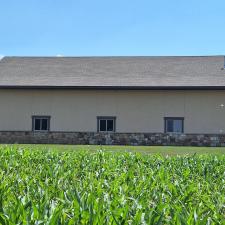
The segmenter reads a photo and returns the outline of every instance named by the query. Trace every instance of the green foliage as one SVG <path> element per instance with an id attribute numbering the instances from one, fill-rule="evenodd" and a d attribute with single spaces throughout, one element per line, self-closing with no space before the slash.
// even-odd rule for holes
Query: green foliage
<path id="1" fill-rule="evenodd" d="M 6 225 L 19 224 L 47 224 L 51 225 L 60 224 L 113 224 L 118 225 L 125 224 L 129 225 L 140 224 L 225 224 L 225 156 L 201 155 L 173 157 L 166 157 L 119 152 L 115 153 L 100 151 L 96 152 L 80 151 L 61 152 L 57 151 L 39 151 L 18 147 L 11 147 L 5 146 L 0 149 L 0 224 Z"/>

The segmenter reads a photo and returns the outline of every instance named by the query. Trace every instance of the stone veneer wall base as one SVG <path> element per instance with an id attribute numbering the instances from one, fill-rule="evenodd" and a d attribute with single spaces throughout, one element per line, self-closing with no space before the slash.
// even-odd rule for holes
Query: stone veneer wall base
<path id="1" fill-rule="evenodd" d="M 110 145 L 137 145 L 149 146 L 154 145 L 187 146 L 225 146 L 225 134 L 178 134 L 156 133 L 111 133 L 83 132 L 43 132 L 21 131 L 0 131 L 0 143 L 12 144 L 15 143 L 40 144 L 69 144 Z"/>

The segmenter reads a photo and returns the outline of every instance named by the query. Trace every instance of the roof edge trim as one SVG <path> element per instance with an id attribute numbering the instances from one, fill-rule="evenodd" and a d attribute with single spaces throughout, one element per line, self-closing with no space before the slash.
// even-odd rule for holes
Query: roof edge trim
<path id="1" fill-rule="evenodd" d="M 28 86 L 20 85 L 22 86 L 16 85 L 18 86 L 6 85 L 0 85 L 0 89 L 41 89 L 45 90 L 50 89 L 72 90 L 225 90 L 225 86 Z"/>

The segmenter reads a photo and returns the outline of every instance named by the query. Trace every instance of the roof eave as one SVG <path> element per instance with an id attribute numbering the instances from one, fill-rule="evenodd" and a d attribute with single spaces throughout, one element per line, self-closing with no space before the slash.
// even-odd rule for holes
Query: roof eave
<path id="1" fill-rule="evenodd" d="M 37 85 L 33 86 L 27 85 L 0 85 L 0 89 L 46 89 L 64 89 L 83 90 L 225 90 L 225 86 L 57 86 Z"/>

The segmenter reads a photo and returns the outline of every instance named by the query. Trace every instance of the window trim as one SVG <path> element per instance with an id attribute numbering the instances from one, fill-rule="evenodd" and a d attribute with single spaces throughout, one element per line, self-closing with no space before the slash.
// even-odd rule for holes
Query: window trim
<path id="1" fill-rule="evenodd" d="M 45 116 L 37 115 L 33 115 L 32 118 L 32 131 L 35 132 L 49 132 L 50 130 L 50 122 L 51 116 Z M 35 119 L 47 119 L 47 130 L 35 130 Z"/>
<path id="2" fill-rule="evenodd" d="M 164 133 L 184 133 L 184 117 L 164 117 Z M 170 119 L 175 120 L 181 120 L 182 122 L 182 131 L 180 132 L 167 132 L 167 125 L 166 121 Z"/>
<path id="3" fill-rule="evenodd" d="M 114 116 L 97 116 L 97 132 L 106 132 L 111 133 L 116 132 L 116 117 Z M 113 120 L 113 126 L 114 124 L 113 128 L 113 131 L 100 131 L 100 120 Z M 106 125 L 107 127 L 107 123 L 106 121 Z"/>

